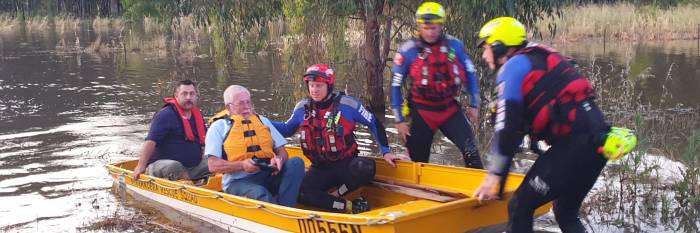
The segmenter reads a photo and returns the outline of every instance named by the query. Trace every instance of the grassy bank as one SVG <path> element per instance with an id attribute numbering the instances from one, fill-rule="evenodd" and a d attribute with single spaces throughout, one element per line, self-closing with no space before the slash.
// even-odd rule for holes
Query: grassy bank
<path id="1" fill-rule="evenodd" d="M 681 5 L 664 9 L 652 6 L 642 6 L 625 3 L 626 4 L 602 5 L 593 4 L 582 6 L 572 6 L 563 10 L 561 17 L 547 18 L 540 21 L 536 26 L 542 34 L 542 39 L 562 41 L 576 41 L 585 39 L 605 37 L 610 40 L 618 40 L 635 41 L 646 40 L 697 39 L 700 28 L 700 5 L 696 4 Z M 538 40 L 540 35 L 535 36 Z"/>

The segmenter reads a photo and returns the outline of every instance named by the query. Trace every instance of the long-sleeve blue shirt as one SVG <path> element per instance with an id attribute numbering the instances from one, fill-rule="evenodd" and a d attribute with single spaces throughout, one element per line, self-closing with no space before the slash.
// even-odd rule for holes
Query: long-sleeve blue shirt
<path id="1" fill-rule="evenodd" d="M 419 52 L 418 42 L 415 38 L 402 43 L 399 47 L 398 51 L 394 58 L 392 69 L 391 96 L 391 104 L 394 115 L 397 122 L 405 122 L 401 113 L 401 107 L 403 103 L 402 86 L 409 73 L 409 69 L 411 65 L 417 57 Z M 480 102 L 480 96 L 478 82 L 478 78 L 476 74 L 476 70 L 471 60 L 465 50 L 463 43 L 459 40 L 452 36 L 446 34 L 445 39 L 450 47 L 454 49 L 458 59 L 467 75 L 467 82 L 463 83 L 462 91 L 470 95 L 470 106 L 474 107 L 478 107 Z"/>
<path id="2" fill-rule="evenodd" d="M 501 67 L 498 73 L 496 82 L 497 84 L 496 88 L 498 93 L 496 120 L 494 128 L 495 132 L 494 139 L 491 149 L 493 155 L 491 165 L 488 170 L 493 174 L 504 175 L 508 172 L 510 163 L 526 132 L 524 131 L 526 123 L 523 117 L 525 109 L 524 98 L 522 92 L 522 85 L 525 78 L 532 69 L 532 64 L 526 55 L 521 54 L 512 57 Z"/>
<path id="3" fill-rule="evenodd" d="M 378 119 L 361 104 L 361 102 L 350 96 L 344 95 L 340 98 L 338 109 L 342 117 L 354 125 L 357 123 L 363 124 L 369 128 L 380 148 L 382 155 L 390 152 L 390 150 L 384 127 Z M 308 99 L 304 99 L 298 103 L 295 107 L 291 117 L 285 122 L 272 122 L 275 127 L 283 136 L 288 137 L 292 136 L 302 124 L 304 120 L 305 110 L 304 106 L 310 103 Z"/>

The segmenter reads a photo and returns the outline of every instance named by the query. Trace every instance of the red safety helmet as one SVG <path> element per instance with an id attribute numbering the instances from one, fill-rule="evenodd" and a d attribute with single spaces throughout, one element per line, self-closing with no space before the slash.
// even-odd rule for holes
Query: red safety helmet
<path id="1" fill-rule="evenodd" d="M 318 63 L 320 64 L 315 64 L 309 67 L 306 71 L 303 77 L 304 82 L 308 85 L 308 81 L 324 82 L 328 84 L 328 93 L 330 94 L 333 90 L 334 84 L 336 80 L 335 72 L 328 64 Z"/>
<path id="2" fill-rule="evenodd" d="M 309 67 L 306 71 L 303 77 L 305 82 L 310 81 L 318 81 L 327 83 L 329 85 L 334 85 L 336 79 L 334 70 L 329 66 L 325 64 L 319 63 L 320 64 L 315 64 Z"/>

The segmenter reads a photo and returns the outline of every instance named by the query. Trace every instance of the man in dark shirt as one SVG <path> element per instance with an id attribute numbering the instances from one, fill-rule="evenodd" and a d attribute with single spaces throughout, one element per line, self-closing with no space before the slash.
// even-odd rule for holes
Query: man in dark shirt
<path id="1" fill-rule="evenodd" d="M 145 172 L 147 175 L 174 180 L 197 180 L 209 174 L 207 160 L 202 158 L 202 148 L 205 141 L 206 129 L 202 115 L 197 106 L 197 94 L 196 84 L 189 80 L 179 81 L 176 87 L 173 98 L 165 98 L 166 105 L 157 112 L 153 118 L 149 132 L 141 151 L 138 164 L 133 173 L 133 178 L 138 179 L 139 175 Z"/>

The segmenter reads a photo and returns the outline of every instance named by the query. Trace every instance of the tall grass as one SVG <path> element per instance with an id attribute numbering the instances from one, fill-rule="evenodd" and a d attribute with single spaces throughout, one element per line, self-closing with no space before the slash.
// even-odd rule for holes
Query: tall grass
<path id="1" fill-rule="evenodd" d="M 19 20 L 15 17 L 8 15 L 3 15 L 5 14 L 1 15 L 0 16 L 0 32 L 10 31 L 14 29 L 19 23 L 18 22 Z"/>
<path id="2" fill-rule="evenodd" d="M 67 32 L 71 32 L 71 33 L 79 29 L 80 27 L 80 19 L 74 17 L 68 16 L 57 16 L 53 18 L 53 24 L 55 25 L 57 32 L 62 35 Z"/>
<path id="3" fill-rule="evenodd" d="M 688 139 L 688 145 L 686 150 L 682 157 L 682 161 L 688 166 L 685 171 L 681 171 L 683 179 L 676 184 L 676 197 L 681 205 L 693 211 L 697 211 L 700 206 L 700 130 L 696 130 Z"/>
<path id="4" fill-rule="evenodd" d="M 540 20 L 536 26 L 542 34 L 542 38 L 567 41 L 575 41 L 590 38 L 600 38 L 605 36 L 609 39 L 628 40 L 656 40 L 679 39 L 692 39 L 697 38 L 700 25 L 700 5 L 690 4 L 663 9 L 653 6 L 644 6 L 622 3 L 623 4 L 603 5 L 592 4 L 581 6 L 572 6 L 564 9 L 561 17 L 553 17 Z"/>
<path id="5" fill-rule="evenodd" d="M 92 29 L 96 31 L 97 32 L 108 32 L 111 30 L 123 30 L 124 28 L 124 21 L 120 18 L 107 18 L 97 17 L 92 20 Z"/>
<path id="6" fill-rule="evenodd" d="M 636 56 L 622 48 L 614 48 L 622 56 L 622 61 L 611 62 L 609 58 L 601 59 L 593 58 L 589 61 L 581 63 L 581 72 L 589 77 L 596 90 L 596 96 L 608 119 L 616 126 L 622 126 L 635 129 L 639 137 L 638 146 L 634 152 L 617 161 L 610 161 L 598 183 L 583 205 L 584 219 L 589 222 L 593 232 L 627 231 L 636 232 L 648 230 L 654 231 L 697 232 L 700 200 L 700 145 L 700 131 L 698 131 L 700 112 L 696 109 L 679 107 L 659 108 L 671 97 L 665 93 L 656 98 L 646 98 L 638 88 L 653 79 L 662 79 L 664 85 L 673 80 L 672 71 L 676 66 L 672 63 L 666 72 L 654 73 L 649 66 L 656 64 L 638 65 L 625 58 Z M 681 145 L 687 136 L 687 147 Z"/>

